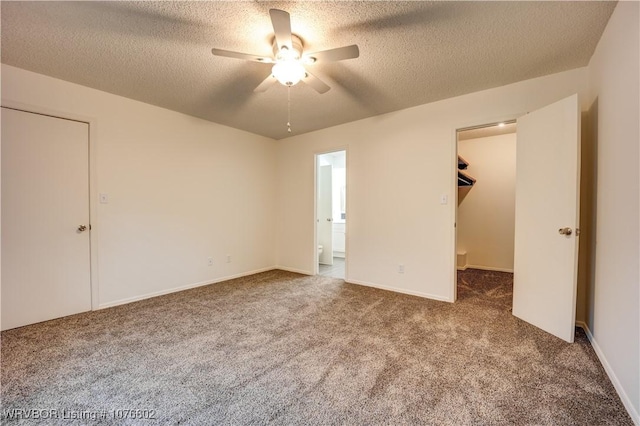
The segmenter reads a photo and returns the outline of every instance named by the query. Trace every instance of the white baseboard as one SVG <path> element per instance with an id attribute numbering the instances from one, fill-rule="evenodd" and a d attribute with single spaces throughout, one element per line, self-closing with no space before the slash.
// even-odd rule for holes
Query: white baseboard
<path id="1" fill-rule="evenodd" d="M 446 302 L 452 302 L 448 298 L 444 297 L 421 292 L 417 292 L 412 290 L 408 290 L 399 288 L 386 286 L 378 284 L 357 280 L 347 279 L 345 281 L 348 283 L 370 287 L 404 294 L 421 297 L 434 300 Z"/>
<path id="2" fill-rule="evenodd" d="M 640 415 L 633 405 L 630 399 L 623 388 L 615 373 L 608 362 L 603 352 L 600 348 L 597 342 L 586 323 L 582 321 L 576 321 L 576 326 L 581 327 L 585 332 L 594 350 L 619 396 L 632 420 L 636 426 L 640 426 Z"/>
<path id="3" fill-rule="evenodd" d="M 513 269 L 501 268 L 493 267 L 489 266 L 473 265 L 468 264 L 463 268 L 468 269 L 475 269 L 491 271 L 503 272 L 514 273 Z"/>
<path id="4" fill-rule="evenodd" d="M 575 326 L 583 329 L 589 338 L 590 332 L 586 323 L 583 321 L 576 320 L 575 322 Z M 591 341 L 591 337 L 589 340 Z"/>
<path id="5" fill-rule="evenodd" d="M 457 270 L 460 271 L 464 271 L 469 267 L 466 265 L 462 267 L 457 267 Z"/>
<path id="6" fill-rule="evenodd" d="M 177 292 L 199 287 L 217 283 L 255 274 L 281 268 L 273 267 L 267 267 L 255 270 L 218 278 L 213 280 L 194 283 L 146 294 L 109 302 L 103 304 L 99 304 L 97 310 L 99 310 L 147 299 Z"/>
<path id="7" fill-rule="evenodd" d="M 287 267 L 283 266 L 275 266 L 273 269 L 283 270 L 284 271 L 302 274 L 305 275 L 314 275 L 314 273 L 312 272 L 307 271 L 294 268 Z"/>

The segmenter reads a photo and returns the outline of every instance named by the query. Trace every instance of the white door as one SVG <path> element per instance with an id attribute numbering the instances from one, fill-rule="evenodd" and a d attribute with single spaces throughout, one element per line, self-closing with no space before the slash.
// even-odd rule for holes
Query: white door
<path id="1" fill-rule="evenodd" d="M 2 220 L 2 240 L 1 255 L 2 267 L 1 321 L 3 330 L 91 310 L 89 216 L 88 124 L 69 120 L 2 108 L 1 196 Z"/>
<path id="2" fill-rule="evenodd" d="M 332 194 L 332 165 L 319 166 L 318 181 L 318 200 L 317 204 L 318 208 L 317 216 L 318 222 L 317 230 L 318 234 L 318 244 L 323 246 L 323 250 L 319 257 L 319 263 L 327 265 L 333 265 L 333 227 Z"/>
<path id="3" fill-rule="evenodd" d="M 577 275 L 577 258 L 578 240 L 576 230 L 579 226 L 579 143 L 580 115 L 577 94 L 529 114 L 517 120 L 515 249 L 513 311 L 514 315 L 568 342 L 573 342 L 575 322 Z"/>

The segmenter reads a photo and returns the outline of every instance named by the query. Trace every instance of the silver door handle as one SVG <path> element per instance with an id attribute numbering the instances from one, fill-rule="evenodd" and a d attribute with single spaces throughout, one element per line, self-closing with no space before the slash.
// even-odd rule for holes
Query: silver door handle
<path id="1" fill-rule="evenodd" d="M 84 225 L 79 225 L 77 229 L 80 232 L 82 232 L 86 230 L 88 228 Z"/>
<path id="2" fill-rule="evenodd" d="M 325 219 L 329 222 L 330 222 L 333 220 L 330 218 Z"/>
<path id="3" fill-rule="evenodd" d="M 572 234 L 572 229 L 568 227 L 564 227 L 566 228 L 561 228 L 558 230 L 559 234 L 568 236 Z"/>

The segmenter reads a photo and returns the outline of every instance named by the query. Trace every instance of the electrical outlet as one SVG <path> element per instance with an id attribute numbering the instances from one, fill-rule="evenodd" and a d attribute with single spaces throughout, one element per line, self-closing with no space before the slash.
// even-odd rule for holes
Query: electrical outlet
<path id="1" fill-rule="evenodd" d="M 227 255 L 226 257 L 226 261 L 227 263 L 231 263 L 231 255 Z"/>
<path id="2" fill-rule="evenodd" d="M 208 257 L 207 262 L 208 266 L 213 266 L 213 259 L 212 257 Z"/>
<path id="3" fill-rule="evenodd" d="M 398 273 L 403 274 L 404 274 L 405 270 L 405 266 L 403 264 L 399 264 L 398 267 Z"/>

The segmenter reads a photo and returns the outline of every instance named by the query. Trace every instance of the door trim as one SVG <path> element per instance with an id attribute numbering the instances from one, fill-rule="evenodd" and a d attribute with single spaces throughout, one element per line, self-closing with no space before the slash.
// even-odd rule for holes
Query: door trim
<path id="1" fill-rule="evenodd" d="M 31 104 L 2 99 L 0 107 L 10 109 L 67 120 L 86 123 L 89 128 L 88 141 L 89 161 L 89 215 L 91 230 L 89 239 L 90 241 L 90 281 L 91 303 L 91 310 L 97 310 L 99 306 L 98 252 L 99 224 L 97 210 L 98 199 L 97 194 L 97 178 L 96 167 L 97 139 L 96 134 L 97 118 Z"/>

